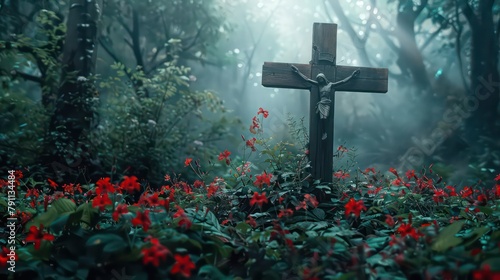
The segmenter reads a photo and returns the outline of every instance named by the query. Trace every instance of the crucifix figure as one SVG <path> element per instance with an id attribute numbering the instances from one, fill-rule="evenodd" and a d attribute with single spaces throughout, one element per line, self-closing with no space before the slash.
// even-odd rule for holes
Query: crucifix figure
<path id="1" fill-rule="evenodd" d="M 262 73 L 262 86 L 269 87 L 303 89 L 310 89 L 309 122 L 309 158 L 312 168 L 311 172 L 314 179 L 324 182 L 333 182 L 333 165 L 334 115 L 335 91 L 348 91 L 386 93 L 388 88 L 388 70 L 384 68 L 379 68 L 344 66 L 336 65 L 337 24 L 313 23 L 312 59 L 309 64 L 299 64 L 264 62 Z"/>
<path id="2" fill-rule="evenodd" d="M 334 83 L 330 82 L 323 73 L 319 73 L 316 77 L 316 80 L 312 80 L 299 71 L 296 66 L 292 65 L 291 67 L 293 72 L 297 73 L 303 80 L 313 85 L 318 86 L 319 90 L 320 97 L 320 101 L 316 105 L 316 114 L 319 113 L 322 127 L 322 135 L 321 139 L 324 140 L 327 138 L 327 134 L 325 124 L 325 120 L 328 118 L 332 101 L 329 98 L 329 94 L 333 91 L 335 91 L 335 86 L 337 86 L 346 83 L 350 80 L 358 75 L 360 71 L 359 69 L 355 70 L 350 76 L 342 80 L 338 81 Z"/>

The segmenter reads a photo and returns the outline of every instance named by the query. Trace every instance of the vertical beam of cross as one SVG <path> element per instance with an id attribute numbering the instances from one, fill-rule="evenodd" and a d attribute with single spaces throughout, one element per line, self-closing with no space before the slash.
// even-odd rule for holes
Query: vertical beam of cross
<path id="1" fill-rule="evenodd" d="M 305 89 L 310 89 L 309 136 L 309 158 L 312 167 L 311 174 L 314 179 L 324 182 L 332 182 L 333 178 L 334 130 L 334 114 L 335 94 L 336 90 L 386 93 L 388 86 L 388 70 L 384 68 L 375 68 L 344 66 L 336 66 L 337 24 L 313 23 L 312 58 L 309 64 L 297 64 L 265 62 L 262 73 L 262 84 L 266 87 L 271 87 Z M 307 82 L 291 69 L 293 64 L 307 78 L 313 80 L 321 73 L 325 75 L 328 80 L 336 83 L 353 74 L 354 71 L 359 70 L 359 74 L 353 79 L 332 87 L 327 94 L 331 101 L 329 115 L 323 120 L 317 112 L 317 106 L 321 99 L 320 87 Z"/>

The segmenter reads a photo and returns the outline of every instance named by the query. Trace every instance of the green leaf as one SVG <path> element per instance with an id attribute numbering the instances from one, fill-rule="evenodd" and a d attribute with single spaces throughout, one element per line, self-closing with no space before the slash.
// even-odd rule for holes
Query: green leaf
<path id="1" fill-rule="evenodd" d="M 76 210 L 76 206 L 74 202 L 69 199 L 65 198 L 60 198 L 56 200 L 50 206 L 56 210 L 58 214 L 62 214 L 75 211 Z"/>
<path id="2" fill-rule="evenodd" d="M 438 235 L 436 239 L 432 245 L 432 249 L 439 252 L 443 252 L 459 244 L 464 240 L 455 236 L 462 228 L 465 222 L 466 221 L 457 221 L 444 228 Z"/>
<path id="3" fill-rule="evenodd" d="M 28 231 L 31 226 L 35 226 L 39 228 L 42 223 L 45 226 L 49 225 L 55 220 L 58 218 L 58 214 L 55 208 L 49 208 L 46 213 L 42 213 L 34 217 L 31 221 L 26 224 L 25 230 Z"/>
<path id="4" fill-rule="evenodd" d="M 226 280 L 233 279 L 232 277 L 226 277 L 223 273 L 218 270 L 218 268 L 212 265 L 204 265 L 199 269 L 198 274 L 198 278 L 203 279 L 207 279 L 218 280 L 218 279 L 222 280 Z"/>
<path id="5" fill-rule="evenodd" d="M 120 240 L 114 240 L 106 244 L 103 249 L 103 252 L 106 253 L 112 254 L 113 253 L 119 253 L 124 251 L 128 246 L 126 242 L 121 237 Z"/>
<path id="6" fill-rule="evenodd" d="M 251 231 L 252 227 L 245 222 L 242 222 L 238 223 L 235 227 L 235 229 L 239 231 L 240 233 L 245 234 L 249 231 Z"/>
<path id="7" fill-rule="evenodd" d="M 125 243 L 125 242 L 122 237 L 116 234 L 108 233 L 104 233 L 102 234 L 98 234 L 94 235 L 87 240 L 86 245 L 87 247 L 96 246 L 113 242 L 120 242 Z"/>
<path id="8" fill-rule="evenodd" d="M 314 208 L 313 210 L 309 211 L 313 216 L 314 217 L 319 220 L 321 221 L 324 220 L 325 216 L 325 211 L 319 208 Z"/>

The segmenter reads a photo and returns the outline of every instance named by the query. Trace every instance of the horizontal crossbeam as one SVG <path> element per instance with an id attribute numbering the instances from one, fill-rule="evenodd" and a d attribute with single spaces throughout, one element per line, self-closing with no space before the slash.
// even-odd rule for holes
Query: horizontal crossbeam
<path id="1" fill-rule="evenodd" d="M 351 75 L 356 69 L 360 70 L 359 76 L 345 84 L 341 85 L 335 87 L 335 91 L 362 92 L 386 93 L 388 89 L 388 68 L 377 68 L 346 66 L 336 65 L 336 80 L 331 82 L 335 82 Z M 266 87 L 285 88 L 306 89 L 310 88 L 310 84 L 302 80 L 292 71 L 291 66 L 292 65 L 296 66 L 301 73 L 311 73 L 311 67 L 316 67 L 309 64 L 295 64 L 285 63 L 265 62 L 263 66 L 262 75 L 262 85 Z M 329 80 L 328 73 L 324 73 Z"/>

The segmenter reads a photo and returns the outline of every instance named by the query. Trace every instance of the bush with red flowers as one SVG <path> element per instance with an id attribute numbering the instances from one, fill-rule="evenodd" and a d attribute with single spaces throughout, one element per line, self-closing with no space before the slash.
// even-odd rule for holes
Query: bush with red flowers
<path id="1" fill-rule="evenodd" d="M 42 182 L 20 172 L 1 181 L 0 206 L 4 222 L 13 221 L 14 226 L 6 228 L 1 239 L 0 264 L 2 279 L 98 279 L 126 277 L 140 279 L 465 279 L 500 279 L 500 174 L 494 178 L 495 186 L 450 186 L 430 167 L 420 170 L 397 171 L 393 168 L 385 172 L 370 168 L 358 171 L 351 166 L 336 168 L 333 183 L 327 184 L 311 180 L 308 174 L 307 150 L 300 153 L 289 143 L 272 143 L 262 135 L 263 121 L 270 113 L 261 108 L 250 126 L 251 142 L 243 135 L 243 158 L 235 151 L 222 150 L 218 158 L 228 169 L 226 176 L 214 176 L 204 171 L 203 160 L 187 158 L 183 167 L 199 178 L 192 183 L 172 174 L 166 174 L 163 185 L 153 186 L 143 179 L 130 176 L 119 179 L 105 178 L 85 185 L 59 184 L 49 178 Z M 342 145 L 337 151 L 339 157 L 347 155 L 350 151 Z M 260 166 L 255 159 L 263 159 Z M 15 262 L 15 273 L 10 269 Z"/>

